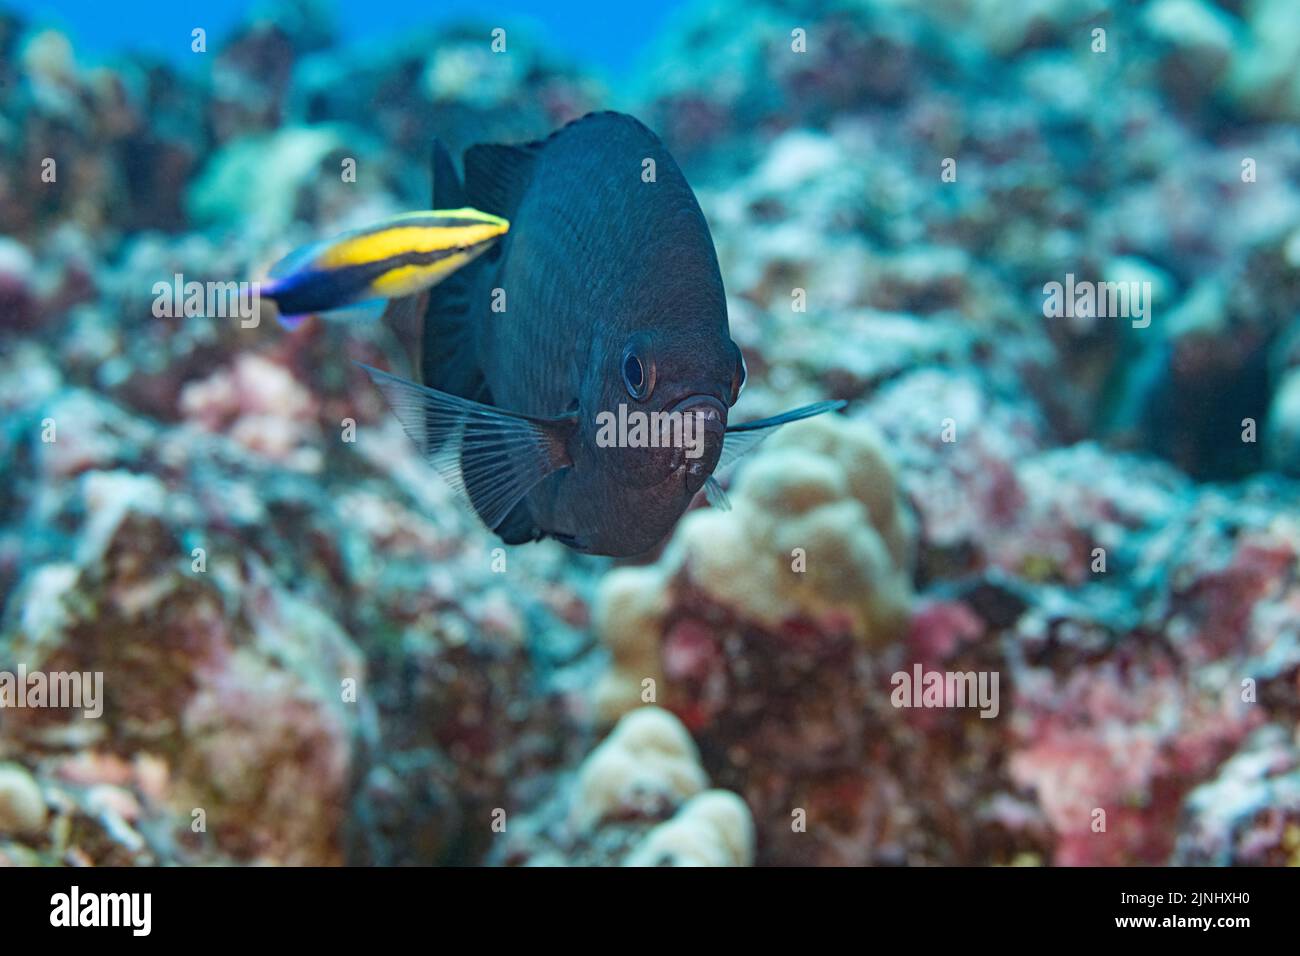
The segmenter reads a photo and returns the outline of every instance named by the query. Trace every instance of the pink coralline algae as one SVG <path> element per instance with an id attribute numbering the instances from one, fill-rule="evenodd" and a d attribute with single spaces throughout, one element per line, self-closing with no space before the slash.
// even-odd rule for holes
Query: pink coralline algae
<path id="1" fill-rule="evenodd" d="M 256 355 L 245 354 L 238 357 L 231 369 L 218 371 L 206 379 L 188 384 L 180 395 L 180 409 L 186 419 L 210 431 L 223 433 L 262 456 L 284 462 L 299 470 L 314 471 L 320 467 L 320 456 L 316 448 L 322 438 L 316 424 L 317 406 L 315 396 L 295 380 L 290 370 Z"/>
<path id="2" fill-rule="evenodd" d="M 946 445 L 938 416 L 928 422 L 933 440 L 905 431 L 922 429 L 920 415 L 899 415 L 907 382 L 866 410 L 911 467 L 898 471 L 900 487 L 916 514 L 920 570 L 934 576 L 909 609 L 910 624 L 867 653 L 848 619 L 769 616 L 758 605 L 727 599 L 732 582 L 692 570 L 691 549 L 726 546 L 720 531 L 695 541 L 687 523 L 656 568 L 621 571 L 607 579 L 599 618 L 618 676 L 597 695 L 604 702 L 615 688 L 635 708 L 648 688 L 693 731 L 714 782 L 742 795 L 754 811 L 760 862 L 1160 864 L 1202 832 L 1192 797 L 1261 729 L 1294 722 L 1297 596 L 1294 581 L 1300 527 L 1269 483 L 1191 498 L 1188 483 L 1170 468 L 1132 457 L 1104 455 L 1095 447 L 1039 448 L 1031 423 L 1008 410 L 961 415 L 987 401 L 974 383 L 935 381 L 925 386 L 955 389 L 946 404 L 978 434 Z M 895 691 L 905 679 L 932 673 L 990 677 L 998 697 L 982 710 L 941 690 L 930 705 Z M 757 482 L 769 458 L 799 470 L 795 443 L 765 451 L 751 463 Z M 1020 443 L 996 475 L 972 466 L 982 455 Z M 752 490 L 743 473 L 733 495 L 742 524 Z M 963 523 L 946 522 L 944 501 L 963 501 Z M 997 486 L 1014 489 L 1015 508 L 999 508 Z M 1280 823 L 1260 832 L 1292 841 Z"/>

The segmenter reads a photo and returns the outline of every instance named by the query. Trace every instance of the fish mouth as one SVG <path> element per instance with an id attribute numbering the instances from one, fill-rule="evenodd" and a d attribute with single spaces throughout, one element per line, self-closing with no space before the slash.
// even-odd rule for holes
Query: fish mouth
<path id="1" fill-rule="evenodd" d="M 694 425 L 691 434 L 699 437 L 693 444 L 674 448 L 670 464 L 672 472 L 682 471 L 685 488 L 692 495 L 699 491 L 715 468 L 720 455 L 726 426 L 727 410 L 721 401 L 712 396 L 704 394 L 691 394 L 666 407 L 666 411 L 694 417 Z"/>

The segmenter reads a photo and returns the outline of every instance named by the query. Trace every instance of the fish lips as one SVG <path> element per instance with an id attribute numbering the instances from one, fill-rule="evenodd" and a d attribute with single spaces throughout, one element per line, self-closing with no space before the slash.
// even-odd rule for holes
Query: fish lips
<path id="1" fill-rule="evenodd" d="M 703 394 L 695 394 L 684 397 L 665 410 L 691 417 L 690 435 L 696 440 L 673 447 L 670 468 L 673 473 L 681 472 L 687 492 L 692 495 L 699 491 L 716 467 L 721 452 L 726 429 L 727 407 L 715 397 Z"/>

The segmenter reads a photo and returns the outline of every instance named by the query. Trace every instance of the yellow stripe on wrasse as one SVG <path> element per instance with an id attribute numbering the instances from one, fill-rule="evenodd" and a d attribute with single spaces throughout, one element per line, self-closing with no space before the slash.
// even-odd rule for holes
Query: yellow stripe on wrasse
<path id="1" fill-rule="evenodd" d="M 459 268 L 473 258 L 469 252 L 454 254 L 427 265 L 409 265 L 399 266 L 390 270 L 371 282 L 370 289 L 378 296 L 384 298 L 398 298 L 416 293 L 434 284 L 443 277 Z"/>
<path id="2" fill-rule="evenodd" d="M 473 209 L 427 212 L 397 217 L 388 225 L 343 239 L 325 249 L 317 263 L 320 268 L 340 268 L 371 263 L 402 255 L 462 249 L 469 250 L 498 238 L 509 229 L 509 221 Z M 454 226 L 431 224 L 438 221 L 434 218 L 475 220 L 474 224 Z"/>

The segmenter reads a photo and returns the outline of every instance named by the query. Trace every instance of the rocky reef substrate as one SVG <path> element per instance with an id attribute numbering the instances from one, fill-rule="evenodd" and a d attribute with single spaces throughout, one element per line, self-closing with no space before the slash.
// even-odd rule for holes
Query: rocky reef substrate
<path id="1" fill-rule="evenodd" d="M 470 24 L 361 51 L 340 46 L 314 3 L 285 3 L 211 52 L 193 72 L 139 58 L 85 65 L 67 38 L 0 13 L 0 669 L 103 675 L 100 717 L 74 708 L 0 708 L 0 862 L 19 864 L 1271 864 L 1300 862 L 1300 104 L 1297 10 L 1285 0 L 1103 2 L 975 2 L 725 2 L 688 9 L 629 88 L 615 91 L 512 26 L 510 55 L 490 54 L 487 26 Z M 249 278 L 300 241 L 427 201 L 427 144 L 525 139 L 604 106 L 629 109 L 662 133 L 696 187 L 714 234 L 750 384 L 733 417 L 758 418 L 799 402 L 842 397 L 846 413 L 789 427 L 726 476 L 732 510 L 693 509 L 660 553 L 614 567 L 553 543 L 503 548 L 421 464 L 353 359 L 382 364 L 396 355 L 378 329 L 155 314 L 156 282 Z M 1044 286 L 1068 278 L 1146 288 L 1149 316 L 1045 316 Z"/>

